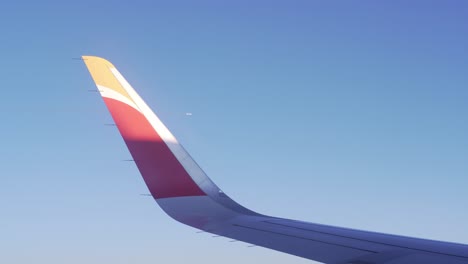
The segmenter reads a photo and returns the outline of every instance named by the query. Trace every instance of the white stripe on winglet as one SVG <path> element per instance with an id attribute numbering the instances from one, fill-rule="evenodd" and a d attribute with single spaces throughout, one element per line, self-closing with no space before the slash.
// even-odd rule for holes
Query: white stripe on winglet
<path id="1" fill-rule="evenodd" d="M 98 85 L 97 86 L 97 87 L 102 97 L 104 97 L 116 100 L 126 104 L 132 107 L 140 112 L 140 110 L 134 102 L 125 96 L 121 94 L 110 88 L 104 86 Z"/>
<path id="2" fill-rule="evenodd" d="M 170 142 L 177 143 L 176 139 L 160 120 L 151 110 L 147 105 L 136 92 L 132 87 L 120 73 L 116 68 L 110 68 L 111 71 L 138 107 L 159 135 L 166 143 Z"/>

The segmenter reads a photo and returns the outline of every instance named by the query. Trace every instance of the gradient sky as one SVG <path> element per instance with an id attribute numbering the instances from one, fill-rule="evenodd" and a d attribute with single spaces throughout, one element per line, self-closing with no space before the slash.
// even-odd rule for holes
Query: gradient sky
<path id="1" fill-rule="evenodd" d="M 243 243 L 228 243 L 228 239 L 213 237 L 177 223 L 165 215 L 151 198 L 142 196 L 147 190 L 134 164 L 124 161 L 130 155 L 115 127 L 104 126 L 112 121 L 99 95 L 87 90 L 96 89 L 82 61 L 71 59 L 83 55 L 103 56 L 113 62 L 214 181 L 228 194 L 243 205 L 262 213 L 315 222 L 468 244 L 468 86 L 468 3 L 462 0 L 418 1 L 265 1 L 129 1 L 125 4 L 114 1 L 3 1 L 0 5 L 0 75 L 2 84 L 0 174 L 0 263 L 70 264 L 129 263 L 311 263 L 306 260 L 258 247 L 249 248 Z"/>

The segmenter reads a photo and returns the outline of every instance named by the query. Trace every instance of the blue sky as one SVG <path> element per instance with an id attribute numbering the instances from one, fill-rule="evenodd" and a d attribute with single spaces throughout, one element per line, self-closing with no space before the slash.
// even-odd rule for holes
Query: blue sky
<path id="1" fill-rule="evenodd" d="M 148 192 L 135 166 L 124 160 L 130 157 L 116 129 L 103 124 L 113 122 L 98 94 L 90 92 L 94 85 L 83 63 L 72 58 L 84 55 L 99 55 L 112 61 L 215 182 L 227 193 L 242 204 L 262 213 L 340 226 L 464 243 L 468 243 L 468 191 L 468 53 L 468 3 L 462 1 L 232 1 L 133 1 L 126 3 L 99 1 L 4 1 L 0 6 L 2 104 L 0 108 L 0 117 L 3 122 L 0 175 L 0 263 L 188 263 L 260 263 L 311 263 L 306 260 L 264 249 L 200 234 L 169 219 L 151 199 L 138 194 Z"/>

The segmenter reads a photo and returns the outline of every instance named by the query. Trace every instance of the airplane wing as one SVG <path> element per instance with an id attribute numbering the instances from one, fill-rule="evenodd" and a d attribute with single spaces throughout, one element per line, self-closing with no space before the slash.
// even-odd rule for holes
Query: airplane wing
<path id="1" fill-rule="evenodd" d="M 92 56 L 82 56 L 84 61 L 136 164 L 153 198 L 168 215 L 182 223 L 207 232 L 321 262 L 325 263 L 376 264 L 380 263 L 397 264 L 417 263 L 432 264 L 468 264 L 468 245 L 458 244 L 377 233 L 279 218 L 260 214 L 243 207 L 230 198 L 213 183 L 166 127 L 113 65 L 105 59 Z"/>

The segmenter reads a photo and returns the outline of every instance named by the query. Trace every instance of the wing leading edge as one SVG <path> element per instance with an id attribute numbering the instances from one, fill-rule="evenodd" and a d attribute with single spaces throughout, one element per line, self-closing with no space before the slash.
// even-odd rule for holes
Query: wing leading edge
<path id="1" fill-rule="evenodd" d="M 388 263 L 393 264 L 420 263 L 431 264 L 435 263 L 468 264 L 468 246 L 459 244 L 413 238 L 349 229 L 266 216 L 252 211 L 238 204 L 221 191 L 209 178 L 178 142 L 172 134 L 113 65 L 105 59 L 92 56 L 83 56 L 84 61 L 150 192 L 154 199 L 167 214 L 179 222 L 208 232 L 325 263 L 340 263 L 367 264 Z"/>

